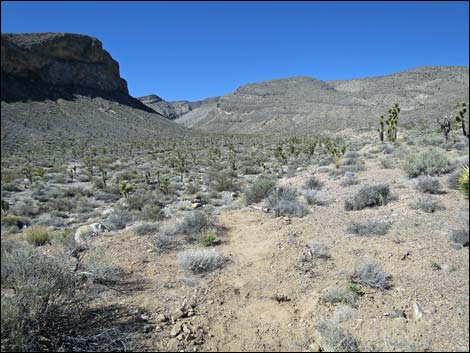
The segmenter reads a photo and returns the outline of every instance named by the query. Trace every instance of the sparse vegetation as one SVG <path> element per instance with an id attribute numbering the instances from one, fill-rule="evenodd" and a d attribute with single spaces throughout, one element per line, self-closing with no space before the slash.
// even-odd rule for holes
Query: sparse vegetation
<path id="1" fill-rule="evenodd" d="M 349 224 L 347 228 L 347 232 L 360 236 L 380 236 L 386 234 L 390 228 L 390 222 L 382 220 L 364 220 L 362 221 L 355 221 Z"/>
<path id="2" fill-rule="evenodd" d="M 317 338 L 323 351 L 330 352 L 359 352 L 359 344 L 355 337 L 349 332 L 343 329 L 338 326 L 337 322 L 331 321 L 320 321 L 315 327 L 317 331 L 319 337 Z"/>
<path id="3" fill-rule="evenodd" d="M 362 265 L 351 275 L 350 279 L 352 283 L 359 284 L 382 290 L 390 288 L 390 284 L 389 282 L 390 276 L 385 273 L 380 265 L 375 263 L 368 262 Z"/>

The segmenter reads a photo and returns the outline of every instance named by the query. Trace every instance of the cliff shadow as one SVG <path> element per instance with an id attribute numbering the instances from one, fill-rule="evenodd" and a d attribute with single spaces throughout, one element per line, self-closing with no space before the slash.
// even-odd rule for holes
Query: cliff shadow
<path id="1" fill-rule="evenodd" d="M 119 91 L 112 92 L 96 89 L 78 86 L 74 85 L 62 86 L 49 85 L 39 81 L 34 81 L 14 76 L 1 72 L 1 101 L 9 103 L 19 102 L 42 101 L 50 100 L 55 101 L 59 99 L 70 101 L 76 101 L 79 96 L 84 96 L 92 98 L 100 97 L 107 100 L 116 102 L 133 108 L 160 115 L 152 109 L 141 102 L 139 100 Z"/>

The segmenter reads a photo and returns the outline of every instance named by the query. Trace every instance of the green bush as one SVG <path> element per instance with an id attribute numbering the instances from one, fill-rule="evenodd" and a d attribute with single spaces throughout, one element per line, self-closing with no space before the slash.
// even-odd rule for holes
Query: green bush
<path id="1" fill-rule="evenodd" d="M 253 183 L 246 192 L 246 203 L 247 205 L 259 202 L 266 198 L 275 186 L 275 183 L 271 180 L 267 178 L 263 177 L 259 177 Z"/>

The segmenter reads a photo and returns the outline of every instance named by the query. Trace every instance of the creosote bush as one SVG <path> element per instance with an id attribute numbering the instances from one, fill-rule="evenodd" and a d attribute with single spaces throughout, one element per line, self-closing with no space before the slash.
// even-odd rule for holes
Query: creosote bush
<path id="1" fill-rule="evenodd" d="M 265 177 L 258 177 L 249 188 L 246 192 L 245 196 L 247 205 L 259 202 L 266 198 L 275 186 L 275 183 L 271 180 Z"/>
<path id="2" fill-rule="evenodd" d="M 361 187 L 357 193 L 351 198 L 345 201 L 345 210 L 348 211 L 355 210 L 359 210 L 363 209 L 367 207 L 382 206 L 387 204 L 390 199 L 390 189 L 388 184 L 377 184 L 375 185 L 368 185 Z"/>

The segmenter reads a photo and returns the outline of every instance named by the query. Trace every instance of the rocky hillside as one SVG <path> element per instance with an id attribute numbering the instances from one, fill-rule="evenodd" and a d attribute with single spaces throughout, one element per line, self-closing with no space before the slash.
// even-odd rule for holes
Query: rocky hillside
<path id="1" fill-rule="evenodd" d="M 174 120 L 191 111 L 202 106 L 217 104 L 219 97 L 215 97 L 193 102 L 187 101 L 171 101 L 169 102 L 164 100 L 160 97 L 154 94 L 149 95 L 145 96 L 139 98 L 140 101 L 157 112 L 161 114 L 171 120 Z"/>
<path id="2" fill-rule="evenodd" d="M 83 35 L 60 33 L 37 33 L 33 34 L 1 34 L 1 103 L 2 147 L 12 147 L 27 141 L 59 141 L 67 137 L 80 136 L 92 139 L 99 136 L 114 138 L 183 134 L 187 133 L 187 129 L 168 120 L 128 94 L 127 83 L 120 76 L 118 63 L 102 47 L 101 42 L 97 39 Z"/>
<path id="3" fill-rule="evenodd" d="M 422 128 L 432 126 L 436 118 L 450 112 L 457 102 L 468 101 L 469 77 L 469 67 L 422 67 L 415 69 L 386 76 L 340 81 L 322 81 L 307 77 L 299 77 L 261 82 L 242 86 L 232 93 L 219 98 L 217 102 L 199 107 L 183 115 L 178 122 L 188 127 L 211 132 L 241 132 L 246 133 L 315 131 L 326 130 L 335 131 L 350 127 L 357 129 L 369 129 L 377 123 L 377 116 L 387 113 L 388 108 L 395 103 L 399 103 L 402 108 L 400 117 L 402 126 Z"/>

